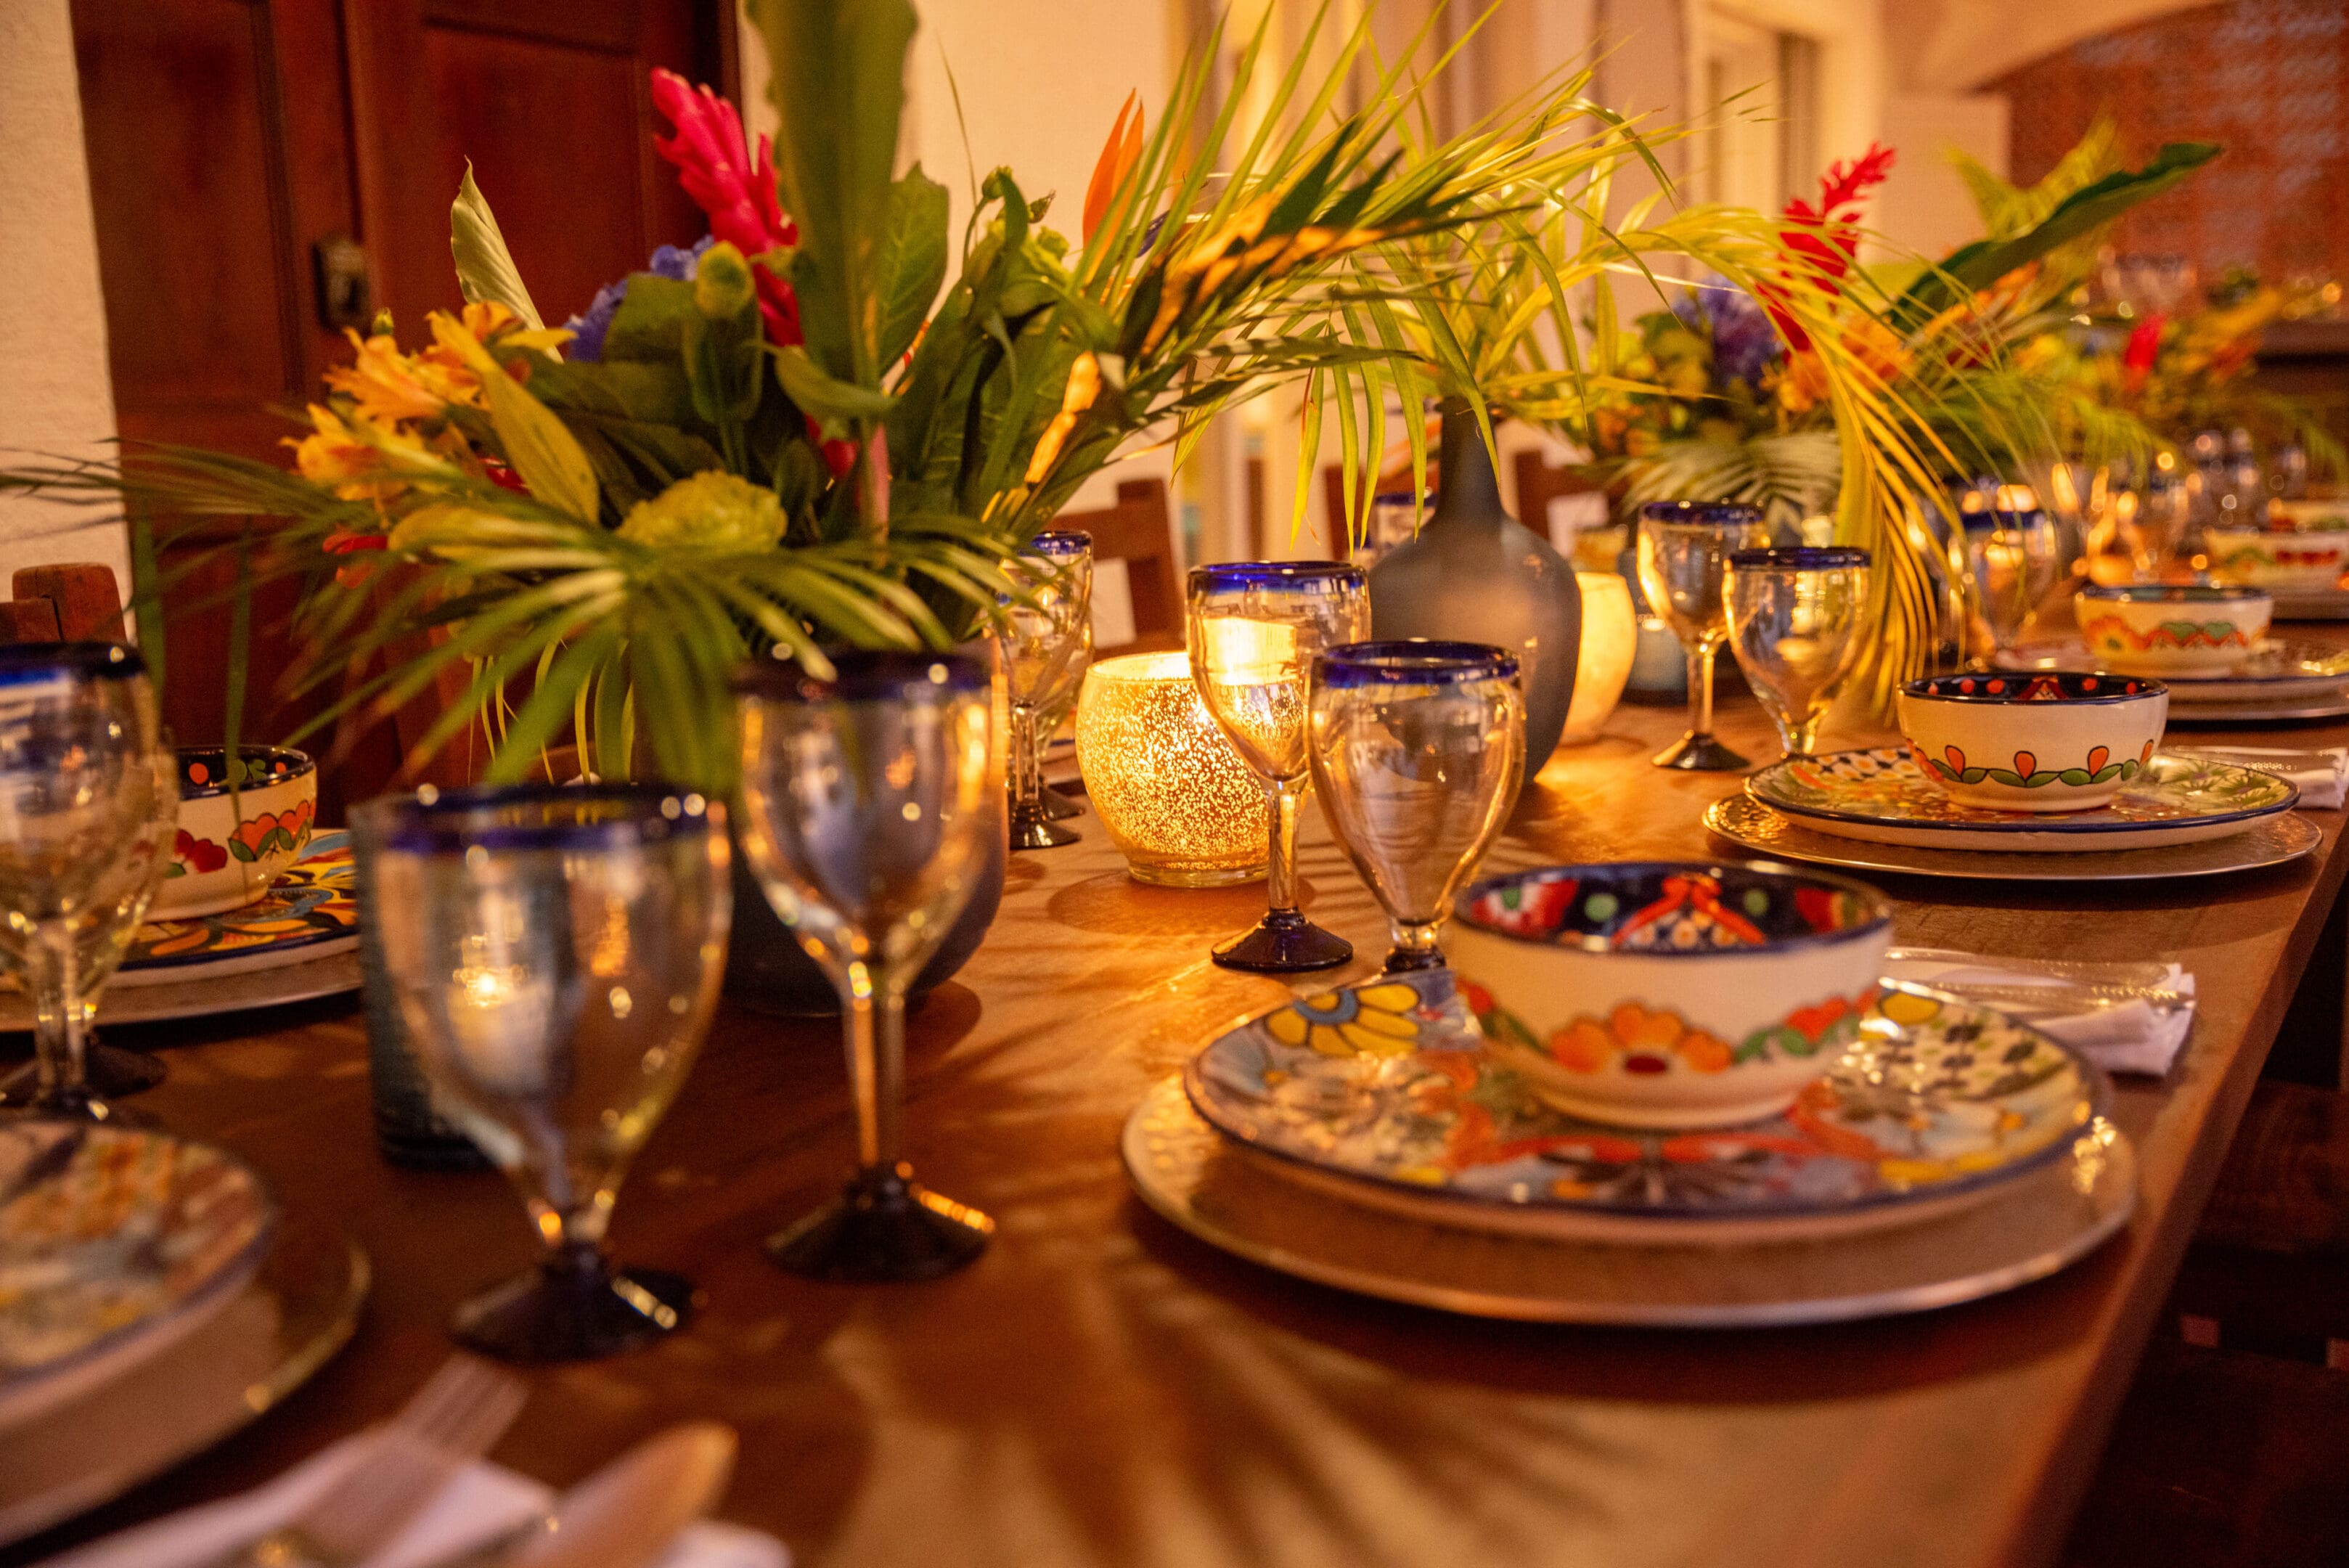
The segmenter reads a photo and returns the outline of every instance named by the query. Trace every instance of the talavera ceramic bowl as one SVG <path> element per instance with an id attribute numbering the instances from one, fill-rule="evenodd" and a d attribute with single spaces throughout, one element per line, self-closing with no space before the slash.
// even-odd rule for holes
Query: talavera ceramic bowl
<path id="1" fill-rule="evenodd" d="M 1639 1127 L 1698 1128 L 1738 1124 L 1778 1114 L 1842 1056 L 1876 992 L 1891 931 L 1890 906 L 1870 888 L 1841 877 L 1773 865 L 1644 862 L 1553 867 L 1485 878 L 1460 896 L 1444 941 L 1462 990 L 1494 1057 L 1518 1072 L 1539 1098 L 1578 1117 Z"/>
<path id="2" fill-rule="evenodd" d="M 2256 587 L 2302 590 L 2332 587 L 2349 566 L 2349 531 L 2289 531 L 2212 528 L 2206 531 L 2206 547 L 2212 575 L 2221 581 Z"/>
<path id="3" fill-rule="evenodd" d="M 2099 807 L 2149 763 L 2167 722 L 2168 689 L 2158 680 L 2130 675 L 2062 671 L 2041 673 L 1984 673 L 1939 676 L 1909 682 L 1897 700 L 1899 725 L 1925 774 L 1961 804 L 2002 811 L 2066 812 Z"/>
<path id="4" fill-rule="evenodd" d="M 305 753 L 287 748 L 241 747 L 235 794 L 232 797 L 227 753 L 222 748 L 182 748 L 178 751 L 181 797 L 172 858 L 150 909 L 150 920 L 186 919 L 223 912 L 259 900 L 277 876 L 297 858 L 313 836 L 317 784 L 315 762 Z"/>
<path id="5" fill-rule="evenodd" d="M 2106 668 L 2122 672 L 2157 676 L 2223 674 L 2239 668 L 2258 646 L 2272 618 L 2272 597 L 2265 588 L 2147 584 L 2085 587 L 2075 599 L 2075 613 L 2085 649 Z"/>

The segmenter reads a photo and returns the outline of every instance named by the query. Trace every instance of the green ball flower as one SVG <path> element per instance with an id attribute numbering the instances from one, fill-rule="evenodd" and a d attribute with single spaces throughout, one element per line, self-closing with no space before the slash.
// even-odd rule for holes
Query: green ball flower
<path id="1" fill-rule="evenodd" d="M 633 506 L 618 530 L 620 537 L 657 549 L 689 548 L 719 553 L 747 552 L 773 548 L 781 538 L 788 521 L 773 493 L 733 474 L 713 469 L 675 483 L 659 495 Z"/>

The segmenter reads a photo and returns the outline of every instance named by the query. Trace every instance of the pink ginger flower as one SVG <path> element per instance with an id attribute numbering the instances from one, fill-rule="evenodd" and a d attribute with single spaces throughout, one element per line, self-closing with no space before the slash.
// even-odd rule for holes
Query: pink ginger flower
<path id="1" fill-rule="evenodd" d="M 681 187 L 707 214 L 713 235 L 753 258 L 796 243 L 796 225 L 780 208 L 771 147 L 765 135 L 759 139 L 755 161 L 750 155 L 742 125 L 734 107 L 704 86 L 697 88 L 674 72 L 655 68 L 650 77 L 655 108 L 677 128 L 674 137 L 654 137 L 657 151 L 678 170 Z M 753 268 L 760 306 L 771 340 L 784 347 L 803 342 L 795 296 L 789 284 L 763 265 Z"/>

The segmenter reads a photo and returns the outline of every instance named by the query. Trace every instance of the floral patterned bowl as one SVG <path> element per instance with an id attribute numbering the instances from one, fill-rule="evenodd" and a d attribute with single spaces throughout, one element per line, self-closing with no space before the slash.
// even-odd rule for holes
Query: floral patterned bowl
<path id="1" fill-rule="evenodd" d="M 307 754 L 288 748 L 242 747 L 233 796 L 227 754 L 222 748 L 180 748 L 181 798 L 172 860 L 148 914 L 150 920 L 178 919 L 219 913 L 257 901 L 307 846 L 314 831 L 317 784 L 315 762 Z"/>
<path id="2" fill-rule="evenodd" d="M 1875 995 L 1891 932 L 1891 908 L 1874 889 L 1841 877 L 1777 866 L 1647 862 L 1554 867 L 1483 879 L 1460 896 L 1446 940 L 1453 967 L 1493 1058 L 1516 1071 L 1540 1100 L 1575 1116 L 1628 1127 L 1703 1128 L 1777 1116 L 1841 1057 Z"/>
<path id="3" fill-rule="evenodd" d="M 2226 529 L 2210 528 L 2205 534 L 2211 573 L 2221 581 L 2267 587 L 2303 590 L 2332 587 L 2349 566 L 2349 530 L 2276 531 L 2261 528 Z"/>
<path id="4" fill-rule="evenodd" d="M 2220 674 L 2239 670 L 2259 646 L 2271 619 L 2273 600 L 2262 588 L 2146 584 L 2085 587 L 2075 600 L 2075 613 L 2087 653 L 2113 670 L 2158 676 Z"/>
<path id="5" fill-rule="evenodd" d="M 2166 725 L 2169 694 L 2162 682 L 2136 676 L 2077 671 L 2009 673 L 1992 672 L 1930 677 L 1906 684 L 1898 700 L 1899 726 L 1925 775 L 1961 804 L 2003 811 L 2070 812 L 2101 807 L 2150 761 Z"/>

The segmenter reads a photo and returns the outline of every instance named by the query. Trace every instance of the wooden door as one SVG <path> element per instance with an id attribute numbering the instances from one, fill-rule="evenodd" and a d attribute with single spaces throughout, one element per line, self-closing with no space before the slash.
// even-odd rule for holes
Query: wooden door
<path id="1" fill-rule="evenodd" d="M 448 207 L 469 157 L 543 311 L 556 323 L 665 243 L 689 244 L 704 224 L 652 151 L 647 72 L 656 64 L 719 85 L 732 81 L 730 8 L 723 0 L 73 0 L 74 24 L 119 423 L 125 440 L 205 444 L 274 462 L 326 367 L 350 355 L 334 315 L 363 324 L 374 305 L 392 308 L 404 343 L 418 340 L 426 310 L 460 305 L 448 245 Z M 183 742 L 216 742 L 224 725 L 231 570 L 222 563 L 178 588 L 167 613 L 165 714 Z M 292 656 L 290 586 L 257 602 L 244 733 L 274 740 L 317 711 L 323 700 L 276 704 L 270 689 Z M 321 782 L 327 810 L 382 789 L 399 764 L 397 733 L 388 724 L 357 740 L 339 774 Z M 166 522 L 160 537 L 167 568 L 221 535 Z M 343 292 L 321 256 L 364 256 L 367 298 Z"/>

